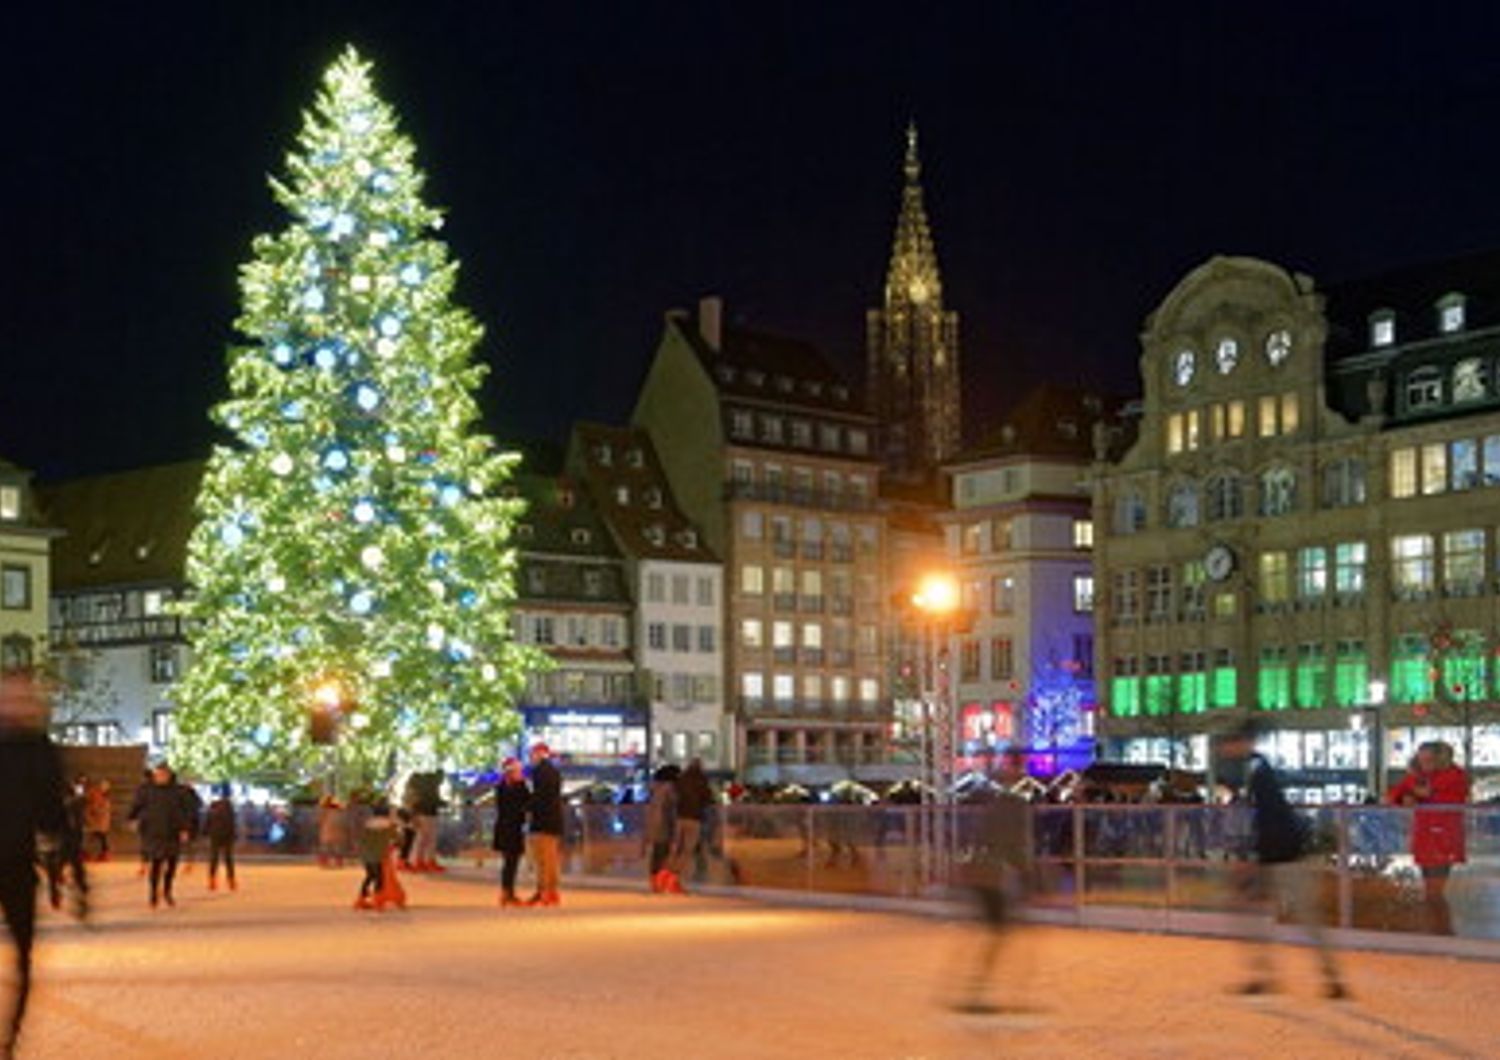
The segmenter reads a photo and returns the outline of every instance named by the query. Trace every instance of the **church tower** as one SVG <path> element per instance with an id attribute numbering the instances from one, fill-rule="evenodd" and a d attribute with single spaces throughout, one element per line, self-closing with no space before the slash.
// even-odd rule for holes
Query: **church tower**
<path id="1" fill-rule="evenodd" d="M 868 389 L 871 412 L 877 417 L 883 433 L 882 454 L 887 470 L 898 479 L 921 480 L 959 449 L 961 436 L 961 404 L 957 312 L 945 310 L 939 268 L 924 204 L 915 124 L 908 126 L 902 201 L 884 293 L 884 307 L 867 312 Z"/>

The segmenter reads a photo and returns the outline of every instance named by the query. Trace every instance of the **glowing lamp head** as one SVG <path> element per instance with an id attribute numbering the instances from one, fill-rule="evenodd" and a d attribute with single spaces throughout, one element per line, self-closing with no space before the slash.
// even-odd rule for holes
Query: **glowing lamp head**
<path id="1" fill-rule="evenodd" d="M 320 683 L 314 690 L 314 700 L 319 706 L 331 709 L 339 708 L 343 700 L 343 691 L 341 685 L 335 680 L 329 679 Z"/>
<path id="2" fill-rule="evenodd" d="M 920 610 L 928 614 L 938 616 L 948 615 L 957 610 L 959 603 L 959 587 L 952 575 L 943 573 L 931 573 L 922 578 L 911 602 Z"/>

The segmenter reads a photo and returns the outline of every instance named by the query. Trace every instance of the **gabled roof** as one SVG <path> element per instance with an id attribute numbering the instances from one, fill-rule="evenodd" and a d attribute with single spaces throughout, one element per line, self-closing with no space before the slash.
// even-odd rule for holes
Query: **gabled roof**
<path id="1" fill-rule="evenodd" d="M 1450 293 L 1464 296 L 1465 332 L 1500 325 L 1500 249 L 1490 249 L 1443 260 L 1405 266 L 1365 277 L 1328 284 L 1324 289 L 1329 332 L 1324 353 L 1331 361 L 1370 350 L 1370 317 L 1379 310 L 1394 310 L 1396 344 L 1402 345 L 1427 339 L 1456 337 L 1440 332 L 1436 304 Z"/>
<path id="2" fill-rule="evenodd" d="M 1063 458 L 1087 462 L 1093 460 L 1093 424 L 1102 421 L 1112 426 L 1119 418 L 1120 400 L 1105 398 L 1087 388 L 1047 382 L 1028 392 L 1003 420 L 986 434 L 979 444 L 952 458 L 947 464 L 950 469 L 978 461 L 1022 456 Z"/>
<path id="3" fill-rule="evenodd" d="M 617 560 L 620 556 L 588 492 L 568 476 L 550 476 L 520 473 L 514 476 L 512 482 L 516 494 L 527 502 L 527 510 L 518 520 L 513 542 L 524 560 L 528 555 L 547 554 Z"/>
<path id="4" fill-rule="evenodd" d="M 693 562 L 717 562 L 717 557 L 706 547 L 701 530 L 682 512 L 675 499 L 649 434 L 643 428 L 619 427 L 584 421 L 575 425 L 570 443 L 569 470 L 584 483 L 602 520 L 607 524 L 621 550 L 632 557 Z"/>
<path id="5" fill-rule="evenodd" d="M 195 522 L 194 508 L 205 463 L 195 460 L 85 478 L 38 487 L 37 499 L 46 519 L 65 533 L 52 547 L 51 574 L 53 589 L 63 591 L 151 582 L 182 583 L 185 579 L 187 541 Z"/>

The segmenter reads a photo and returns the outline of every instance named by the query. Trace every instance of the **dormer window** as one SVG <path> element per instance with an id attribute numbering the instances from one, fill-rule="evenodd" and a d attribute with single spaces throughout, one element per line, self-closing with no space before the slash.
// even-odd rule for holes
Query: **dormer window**
<path id="1" fill-rule="evenodd" d="M 138 561 L 144 561 L 148 559 L 152 550 L 152 544 L 150 542 L 138 544 L 135 549 L 135 556 Z"/>
<path id="2" fill-rule="evenodd" d="M 659 509 L 662 505 L 662 494 L 660 489 L 655 487 L 649 487 L 644 492 L 644 498 L 647 506 L 653 509 Z"/>
<path id="3" fill-rule="evenodd" d="M 1416 368 L 1407 376 L 1405 392 L 1407 408 L 1412 411 L 1433 407 L 1442 404 L 1443 380 L 1441 370 L 1429 365 Z"/>
<path id="4" fill-rule="evenodd" d="M 565 509 L 569 509 L 573 507 L 575 502 L 575 498 L 571 489 L 564 488 L 559 490 L 557 494 L 557 502 L 559 506 Z"/>
<path id="5" fill-rule="evenodd" d="M 697 536 L 695 531 L 691 529 L 687 529 L 682 531 L 679 537 L 682 546 L 687 549 L 696 549 L 697 545 Z"/>
<path id="6" fill-rule="evenodd" d="M 666 537 L 664 528 L 658 524 L 654 524 L 647 526 L 644 530 L 644 535 L 648 542 L 655 546 L 660 547 L 665 544 Z"/>
<path id="7" fill-rule="evenodd" d="M 628 506 L 630 503 L 630 490 L 628 486 L 624 485 L 620 485 L 615 488 L 615 499 L 617 504 L 621 506 Z"/>
<path id="8" fill-rule="evenodd" d="M 21 492 L 20 487 L 13 485 L 0 485 L 0 520 L 7 521 L 18 521 L 21 516 Z"/>
<path id="9" fill-rule="evenodd" d="M 718 378 L 725 384 L 733 382 L 736 376 L 735 370 L 732 366 L 726 365 L 720 365 L 717 370 Z"/>
<path id="10" fill-rule="evenodd" d="M 791 393 L 794 389 L 794 382 L 790 377 L 784 376 L 777 376 L 775 379 L 775 385 L 778 391 L 785 393 Z"/>
<path id="11" fill-rule="evenodd" d="M 641 468 L 644 462 L 642 449 L 636 447 L 632 447 L 626 451 L 626 461 L 629 466 L 633 468 Z"/>
<path id="12" fill-rule="evenodd" d="M 572 543 L 576 545 L 585 546 L 589 544 L 591 540 L 591 534 L 589 530 L 585 528 L 574 528 L 570 536 Z"/>
<path id="13" fill-rule="evenodd" d="M 1380 348 L 1393 345 L 1395 341 L 1395 315 L 1393 311 L 1384 308 L 1371 315 L 1369 322 L 1370 326 L 1370 343 L 1372 348 Z"/>
<path id="14" fill-rule="evenodd" d="M 847 402 L 849 395 L 847 387 L 840 385 L 835 385 L 832 390 L 833 397 L 840 402 Z"/>
<path id="15" fill-rule="evenodd" d="M 595 454 L 596 462 L 601 466 L 610 467 L 612 463 L 612 449 L 606 444 L 601 444 L 595 447 Z"/>
<path id="16" fill-rule="evenodd" d="M 1465 300 L 1463 295 L 1455 293 L 1450 294 L 1439 300 L 1437 304 L 1438 322 L 1440 331 L 1445 334 L 1457 333 L 1465 328 Z"/>
<path id="17" fill-rule="evenodd" d="M 751 386 L 758 387 L 763 386 L 765 379 L 764 373 L 752 370 L 746 373 L 746 380 Z"/>

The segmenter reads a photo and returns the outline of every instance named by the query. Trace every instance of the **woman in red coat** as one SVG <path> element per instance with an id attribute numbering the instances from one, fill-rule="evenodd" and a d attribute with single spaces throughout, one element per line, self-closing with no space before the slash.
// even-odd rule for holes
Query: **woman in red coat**
<path id="1" fill-rule="evenodd" d="M 1452 866 L 1466 861 L 1464 811 L 1454 809 L 1418 810 L 1412 815 L 1411 832 L 1412 855 L 1423 876 L 1429 930 L 1437 934 L 1452 935 L 1451 916 L 1445 893 Z M 1389 802 L 1402 806 L 1461 806 L 1469 800 L 1469 781 L 1465 772 L 1454 764 L 1453 747 L 1442 740 L 1421 744 L 1406 777 L 1390 792 Z"/>

